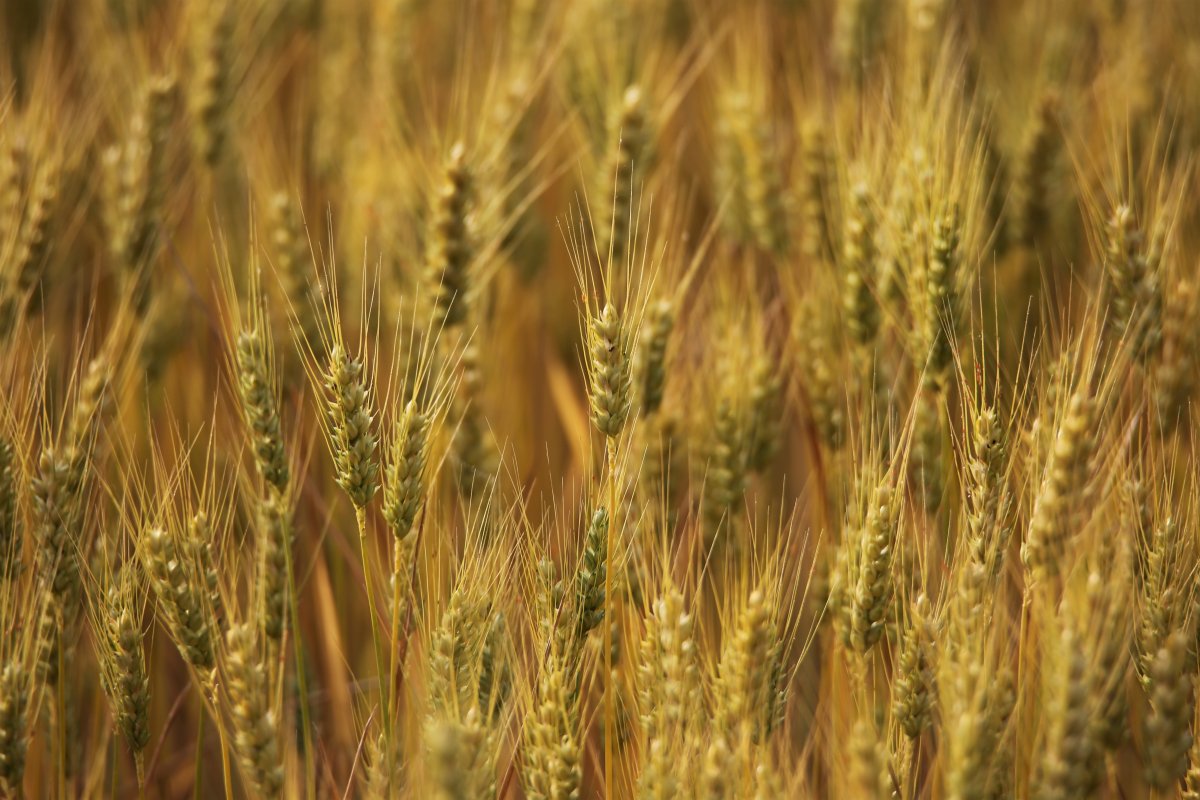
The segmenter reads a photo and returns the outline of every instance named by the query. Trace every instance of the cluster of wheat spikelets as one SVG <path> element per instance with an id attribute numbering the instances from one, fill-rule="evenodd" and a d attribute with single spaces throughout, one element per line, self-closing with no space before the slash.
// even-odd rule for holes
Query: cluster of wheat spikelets
<path id="1" fill-rule="evenodd" d="M 1192 148 L 1200 139 L 1200 17 L 1190 0 L 63 0 L 5 5 L 0 23 L 0 795 L 38 797 L 785 798 L 1200 798 L 1196 687 L 1200 638 L 1200 480 L 1191 420 L 1200 356 L 1200 213 Z"/>

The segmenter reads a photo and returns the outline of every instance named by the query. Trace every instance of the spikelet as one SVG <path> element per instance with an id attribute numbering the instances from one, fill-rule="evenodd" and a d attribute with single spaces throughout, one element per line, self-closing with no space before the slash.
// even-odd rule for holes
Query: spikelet
<path id="1" fill-rule="evenodd" d="M 932 620 L 929 599 L 922 594 L 913 606 L 911 621 L 903 635 L 893 691 L 894 703 L 894 713 L 906 735 L 911 739 L 919 737 L 931 724 L 935 694 L 934 675 L 934 658 L 935 628 Z"/>
<path id="2" fill-rule="evenodd" d="M 236 340 L 235 356 L 238 386 L 243 414 L 251 439 L 257 469 L 265 482 L 281 493 L 286 491 L 289 478 L 287 455 L 283 445 L 280 419 L 272 374 L 272 356 L 263 333 L 259 328 L 250 328 L 239 333 Z"/>
<path id="3" fill-rule="evenodd" d="M 431 706 L 436 716 L 461 720 L 477 696 L 476 687 L 472 682 L 473 674 L 486 631 L 487 616 L 485 602 L 460 578 L 430 640 L 429 667 L 429 693 Z"/>
<path id="4" fill-rule="evenodd" d="M 256 584 L 258 592 L 258 612 L 263 631 L 271 641 L 279 642 L 286 627 L 285 619 L 288 606 L 288 575 L 289 551 L 292 545 L 293 534 L 289 510 L 281 497 L 273 496 L 260 501 L 258 510 L 259 522 L 258 541 L 259 551 L 258 572 Z"/>
<path id="5" fill-rule="evenodd" d="M 1011 214 L 1008 221 L 1010 238 L 1014 243 L 1028 247 L 1033 245 L 1044 236 L 1051 223 L 1053 172 L 1060 146 L 1057 128 L 1058 100 L 1056 94 L 1048 93 L 1041 98 L 1026 130 L 1016 160 L 1012 190 Z"/>
<path id="6" fill-rule="evenodd" d="M 1092 697 L 1087 665 L 1078 636 L 1069 625 L 1063 632 L 1061 644 L 1062 650 L 1049 690 L 1047 713 L 1049 729 L 1032 785 L 1033 797 L 1041 799 L 1084 797 L 1094 791 L 1101 777 L 1102 760 L 1092 733 Z"/>
<path id="7" fill-rule="evenodd" d="M 603 173 L 599 185 L 604 188 L 600 200 L 607 213 L 599 220 L 600 226 L 597 232 L 597 249 L 603 259 L 617 265 L 624 265 L 634 244 L 631 240 L 634 196 L 646 171 L 651 146 L 644 98 L 640 86 L 628 86 L 622 96 L 618 112 L 614 115 L 609 156 L 602 166 Z"/>
<path id="8" fill-rule="evenodd" d="M 1197 333 L 1197 296 L 1194 284 L 1186 279 L 1181 279 L 1167 298 L 1163 318 L 1162 334 L 1163 342 L 1162 356 L 1155 369 L 1154 401 L 1159 425 L 1167 433 L 1174 431 L 1179 423 L 1187 418 L 1189 400 L 1193 394 L 1197 364 L 1197 351 L 1200 346 L 1200 337 Z"/>
<path id="9" fill-rule="evenodd" d="M 730 240 L 737 243 L 747 243 L 750 238 L 745 182 L 745 167 L 738 132 L 744 125 L 740 118 L 748 114 L 748 100 L 744 92 L 726 91 L 718 97 L 718 111 L 714 125 L 715 150 L 713 162 L 713 181 L 716 202 L 722 209 L 722 227 Z"/>
<path id="10" fill-rule="evenodd" d="M 648 742 L 637 785 L 637 797 L 643 800 L 667 800 L 682 796 L 681 787 L 681 777 L 676 769 L 678 762 L 669 748 L 669 742 L 661 738 L 652 738 Z"/>
<path id="11" fill-rule="evenodd" d="M 599 314 L 590 319 L 588 330 L 588 349 L 590 357 L 588 364 L 590 390 L 589 395 L 592 422 L 601 434 L 609 438 L 615 438 L 621 433 L 631 409 L 632 382 L 629 333 L 614 305 L 610 302 L 605 305 Z"/>
<path id="12" fill-rule="evenodd" d="M 686 608 L 683 595 L 668 582 L 653 605 L 639 651 L 638 676 L 642 726 L 646 741 L 651 749 L 657 744 L 665 753 L 671 750 L 683 731 L 688 731 L 702 709 L 701 679 L 698 649 L 695 638 L 695 618 Z"/>
<path id="13" fill-rule="evenodd" d="M 1181 794 L 1182 800 L 1200 800 L 1200 739 L 1193 735 L 1193 743 L 1188 755 L 1188 767 L 1184 782 L 1184 789 Z"/>
<path id="14" fill-rule="evenodd" d="M 142 550 L 147 576 L 157 599 L 160 618 L 184 658 L 203 679 L 207 678 L 215 665 L 214 649 L 215 622 L 210 604 L 206 602 L 205 590 L 189 553 L 181 552 L 176 540 L 163 527 L 149 528 L 143 538 Z"/>
<path id="15" fill-rule="evenodd" d="M 268 688 L 264 666 L 260 659 L 254 626 L 248 623 L 232 624 L 226 635 L 226 646 L 223 652 L 222 668 L 232 724 L 234 749 L 240 761 L 243 774 L 249 785 L 260 797 L 281 797 L 284 779 L 283 767 L 279 752 L 277 715 L 271 706 L 271 694 Z"/>
<path id="16" fill-rule="evenodd" d="M 29 179 L 31 157 L 26 143 L 17 137 L 9 135 L 0 154 L 0 229 L 4 232 L 5 242 L 10 243 L 18 236 L 23 220 L 24 211 L 22 202 L 26 192 Z"/>
<path id="17" fill-rule="evenodd" d="M 193 56 L 193 72 L 189 86 L 191 110 L 194 121 L 193 134 L 197 151 L 201 159 L 211 167 L 221 159 L 227 137 L 230 97 L 232 92 L 230 68 L 233 46 L 233 30 L 234 22 L 233 3 L 228 0 L 217 0 L 205 6 L 203 17 L 195 27 L 197 32 Z"/>
<path id="18" fill-rule="evenodd" d="M 479 718 L 478 709 L 471 709 L 463 721 L 439 720 L 432 721 L 426 731 L 426 741 L 429 751 L 432 791 L 430 796 L 439 800 L 467 800 L 495 796 L 495 777 L 492 762 L 492 743 Z"/>
<path id="19" fill-rule="evenodd" d="M 786 641 L 780 636 L 776 636 L 769 650 L 768 657 L 768 670 L 767 695 L 762 714 L 755 730 L 755 742 L 760 743 L 767 739 L 774 731 L 782 727 L 786 720 L 791 689 L 790 683 L 791 677 L 788 669 Z"/>
<path id="20" fill-rule="evenodd" d="M 809 115 L 800 126 L 801 170 L 799 201 L 803 235 L 802 250 L 809 257 L 832 261 L 833 253 L 828 210 L 834 199 L 829 195 L 834 187 L 834 170 L 832 154 L 826 140 L 823 121 L 815 115 Z"/>
<path id="21" fill-rule="evenodd" d="M 787 207 L 784 189 L 784 176 L 774 136 L 763 109 L 756 107 L 747 91 L 732 90 L 722 93 L 718 129 L 717 185 L 721 194 L 719 199 L 730 198 L 724 223 L 735 241 L 750 241 L 763 252 L 774 255 L 784 255 L 789 245 Z"/>
<path id="22" fill-rule="evenodd" d="M 17 494 L 15 454 L 12 442 L 5 438 L 0 437 L 0 582 L 11 579 L 19 573 L 22 567 L 22 542 L 17 513 Z"/>
<path id="23" fill-rule="evenodd" d="M 430 420 L 428 415 L 421 410 L 415 401 L 409 401 L 396 423 L 391 443 L 391 457 L 385 471 L 383 511 L 385 520 L 397 540 L 404 540 L 410 533 L 424 499 L 425 487 L 425 470 L 428 457 Z"/>
<path id="24" fill-rule="evenodd" d="M 457 471 L 460 490 L 465 497 L 474 497 L 479 489 L 492 480 L 497 468 L 498 454 L 495 439 L 488 420 L 482 407 L 484 378 L 480 362 L 480 343 L 473 339 L 462 352 L 461 363 L 463 371 L 458 401 L 466 405 L 461 412 L 460 423 L 453 442 L 454 458 Z"/>
<path id="25" fill-rule="evenodd" d="M 1194 654 L 1190 651 L 1194 644 L 1183 631 L 1176 631 L 1170 635 L 1151 663 L 1149 672 L 1150 686 L 1149 690 L 1151 710 L 1145 721 L 1146 778 L 1152 788 L 1165 792 L 1184 778 L 1188 767 L 1188 754 L 1193 742 L 1193 736 L 1189 729 L 1193 714 L 1193 688 Z"/>
<path id="26" fill-rule="evenodd" d="M 987 735 L 984 744 L 993 748 L 985 751 L 989 767 L 985 773 L 987 794 L 991 797 L 1002 797 L 1010 788 L 1010 772 L 1012 767 L 1014 744 L 1010 729 L 1017 702 L 1016 685 L 1011 671 L 1005 666 L 996 676 L 994 682 L 987 687 L 986 698 Z"/>
<path id="27" fill-rule="evenodd" d="M 647 311 L 636 355 L 634 369 L 637 379 L 638 396 L 642 414 L 648 416 L 658 412 L 662 404 L 667 375 L 666 364 L 668 343 L 675 323 L 674 304 L 664 299 L 651 304 Z"/>
<path id="28" fill-rule="evenodd" d="M 1098 745 L 1108 752 L 1116 751 L 1125 741 L 1127 734 L 1129 706 L 1126 689 L 1126 682 L 1130 661 L 1129 622 L 1128 610 L 1125 599 L 1112 589 L 1110 583 L 1120 581 L 1123 576 L 1117 573 L 1109 574 L 1107 583 L 1099 572 L 1093 572 L 1087 577 L 1086 594 L 1091 616 L 1088 647 L 1091 653 L 1091 670 L 1093 678 L 1093 696 L 1097 707 L 1092 734 Z"/>
<path id="29" fill-rule="evenodd" d="M 881 484 L 875 489 L 857 545 L 857 557 L 854 561 L 848 584 L 849 644 L 857 653 L 866 654 L 879 640 L 883 634 L 894 591 L 892 568 L 895 556 L 897 526 L 892 488 Z"/>
<path id="30" fill-rule="evenodd" d="M 707 800 L 731 800 L 736 797 L 734 777 L 736 773 L 736 766 L 728 744 L 722 735 L 713 735 L 710 743 L 705 751 L 700 778 L 700 790 L 696 795 Z"/>
<path id="31" fill-rule="evenodd" d="M 705 522 L 706 544 L 710 545 L 717 540 L 720 534 L 733 526 L 737 503 L 741 503 L 746 481 L 744 446 L 741 423 L 741 416 L 734 404 L 734 399 L 723 391 L 718 399 L 714 415 L 709 426 L 709 439 L 704 487 L 703 508 Z"/>
<path id="32" fill-rule="evenodd" d="M 38 570 L 49 589 L 58 597 L 73 596 L 79 587 L 78 546 L 75 537 L 81 514 L 79 493 L 81 489 L 71 463 L 53 448 L 45 448 L 39 457 L 37 468 L 31 483 L 33 498 L 33 536 L 38 549 Z"/>
<path id="33" fill-rule="evenodd" d="M 222 602 L 219 579 L 216 568 L 212 545 L 214 537 L 210 521 L 206 513 L 201 511 L 194 514 L 188 522 L 184 546 L 198 579 L 198 588 L 206 602 L 212 618 L 219 621 L 222 614 Z"/>
<path id="34" fill-rule="evenodd" d="M 766 253 L 779 256 L 786 255 L 790 245 L 788 226 L 788 199 L 785 194 L 785 176 L 773 131 L 766 122 L 751 125 L 746 132 L 745 147 L 745 188 L 749 228 L 759 248 Z M 746 115 L 746 121 L 752 123 L 757 118 L 762 119 L 766 114 Z"/>
<path id="35" fill-rule="evenodd" d="M 926 275 L 926 338 L 929 355 L 928 369 L 939 385 L 944 383 L 946 374 L 951 365 L 951 340 L 958 315 L 957 307 L 956 284 L 959 258 L 960 217 L 957 207 L 952 207 L 937 218 L 933 228 L 933 237 Z"/>
<path id="36" fill-rule="evenodd" d="M 8 223 L 16 234 L 8 246 L 7 252 L 0 250 L 5 259 L 1 263 L 5 279 L 13 284 L 5 291 L 19 297 L 34 289 L 42 275 L 46 255 L 51 242 L 50 229 L 61 188 L 61 167 L 56 157 L 48 155 L 42 159 L 30 181 L 22 212 L 18 210 Z"/>
<path id="37" fill-rule="evenodd" d="M 507 628 L 503 612 L 496 611 L 484 637 L 480 654 L 477 696 L 477 705 L 485 722 L 495 723 L 506 703 L 512 690 L 512 670 L 506 654 Z"/>
<path id="38" fill-rule="evenodd" d="M 410 610 L 409 599 L 412 583 L 412 574 L 416 545 L 416 533 L 411 531 L 408 535 L 395 541 L 393 551 L 392 573 L 389 579 L 390 598 L 392 607 L 388 610 L 397 622 L 406 620 Z"/>
<path id="39" fill-rule="evenodd" d="M 951 600 L 948 614 L 950 622 L 945 639 L 944 663 L 957 663 L 964 659 L 968 662 L 965 668 L 980 667 L 975 662 L 975 657 L 980 649 L 979 639 L 986 633 L 986 615 L 995 598 L 993 584 L 981 550 L 974 548 L 960 558 L 956 577 L 957 581 L 956 594 Z"/>
<path id="40" fill-rule="evenodd" d="M 1143 687 L 1149 689 L 1152 664 L 1175 624 L 1179 609 L 1180 587 L 1175 585 L 1170 576 L 1178 554 L 1179 522 L 1169 517 L 1149 532 L 1139 584 L 1139 617 L 1136 630 L 1137 671 Z"/>
<path id="41" fill-rule="evenodd" d="M 984 404 L 975 414 L 972 425 L 972 450 L 967 464 L 966 517 L 966 545 L 972 550 L 972 558 L 992 576 L 998 574 L 1007 543 L 1008 530 L 1003 527 L 1001 518 L 1005 510 L 1006 502 L 1003 470 L 1006 456 L 1005 432 L 996 410 Z"/>
<path id="42" fill-rule="evenodd" d="M 366 740 L 366 784 L 364 788 L 364 796 L 370 800 L 391 800 L 396 793 L 391 789 L 402 785 L 402 771 L 399 757 L 389 745 L 383 732 L 370 737 Z"/>
<path id="43" fill-rule="evenodd" d="M 67 422 L 65 433 L 66 455 L 70 462 L 73 482 L 83 483 L 85 466 L 92 455 L 102 413 L 106 408 L 109 397 L 108 392 L 111 375 L 110 364 L 105 356 L 98 356 L 89 362 L 80 380 L 76 399 Z"/>
<path id="44" fill-rule="evenodd" d="M 312 267 L 308 244 L 299 214 L 294 204 L 286 193 L 280 192 L 271 197 L 270 208 L 271 239 L 274 247 L 277 270 L 286 298 L 296 321 L 296 328 L 302 343 L 318 352 L 321 345 L 320 327 L 316 309 L 320 306 L 320 288 L 314 284 L 315 272 Z"/>
<path id="45" fill-rule="evenodd" d="M 766 800 L 786 796 L 781 775 L 773 768 L 768 757 L 764 757 L 764 761 L 756 766 L 754 772 L 754 792 L 752 796 L 753 800 Z"/>
<path id="46" fill-rule="evenodd" d="M 576 598 L 574 639 L 575 653 L 581 647 L 588 634 L 603 622 L 606 608 L 605 588 L 608 565 L 606 559 L 609 530 L 609 515 L 606 508 L 598 507 L 592 514 L 588 527 L 576 581 Z"/>
<path id="47" fill-rule="evenodd" d="M 776 633 L 770 604 L 762 589 L 753 591 L 738 615 L 729 639 L 724 645 L 717 672 L 716 713 L 717 736 L 737 736 L 743 726 L 748 726 L 770 712 L 769 692 L 772 642 Z M 752 727 L 744 731 L 747 735 L 754 732 Z"/>
<path id="48" fill-rule="evenodd" d="M 874 342 L 879 326 L 879 310 L 869 280 L 876 270 L 875 217 L 867 184 L 860 181 L 852 185 L 842 248 L 842 301 L 848 331 L 859 352 L 869 351 Z"/>
<path id="49" fill-rule="evenodd" d="M 140 764 L 142 752 L 149 741 L 149 684 L 142 644 L 144 634 L 137 616 L 137 605 L 130 573 L 131 567 L 126 567 L 121 578 L 106 592 L 97 615 L 97 652 L 101 669 L 101 683 L 113 709 L 114 722 Z"/>
<path id="50" fill-rule="evenodd" d="M 76 402 L 68 419 L 61 446 L 46 446 L 41 452 L 31 484 L 33 499 L 33 537 L 38 549 L 38 567 L 41 578 L 66 611 L 70 609 L 80 587 L 79 571 L 86 471 L 90 461 L 107 383 L 107 365 L 103 358 L 91 362 L 80 384 Z"/>
<path id="51" fill-rule="evenodd" d="M 556 652 L 564 652 L 567 641 L 565 637 L 559 613 L 566 595 L 562 581 L 558 577 L 558 572 L 554 561 L 549 558 L 543 558 L 538 561 L 537 568 L 536 606 L 539 641 Z"/>
<path id="52" fill-rule="evenodd" d="M 447 327 L 454 327 L 465 322 L 469 301 L 470 277 L 469 272 L 475 250 L 470 227 L 473 196 L 473 174 L 467 162 L 465 146 L 460 142 L 452 147 L 444 168 L 443 181 L 437 193 L 431 217 L 432 230 L 427 238 L 426 279 L 432 291 L 435 323 Z"/>
<path id="53" fill-rule="evenodd" d="M 1065 410 L 1035 503 L 1027 537 L 1022 547 L 1022 559 L 1036 577 L 1047 577 L 1057 574 L 1071 533 L 1070 515 L 1087 488 L 1094 433 L 1094 401 L 1082 388 L 1072 396 Z"/>
<path id="54" fill-rule="evenodd" d="M 175 110 L 177 91 L 174 77 L 158 76 L 150 81 L 145 90 L 141 107 L 133 120 L 128 140 L 121 146 L 110 148 L 105 154 L 105 165 L 108 171 L 109 245 L 116 267 L 131 274 L 145 269 L 158 240 L 163 201 L 167 190 L 167 143 Z M 138 285 L 143 286 L 146 277 L 142 276 Z"/>
<path id="55" fill-rule="evenodd" d="M 72 655 L 74 642 L 63 635 L 68 623 L 74 624 L 74 609 L 70 609 L 70 619 L 66 609 L 52 604 L 53 592 L 48 588 L 39 599 L 38 631 L 36 639 L 37 659 L 36 663 L 37 677 L 43 685 L 55 687 L 59 686 L 60 666 L 68 663 Z"/>
<path id="56" fill-rule="evenodd" d="M 360 510 L 366 507 L 378 487 L 378 463 L 376 457 L 377 439 L 371 429 L 373 414 L 367 387 L 364 381 L 362 360 L 353 357 L 338 343 L 331 349 L 324 378 L 325 399 L 330 445 L 335 464 L 337 483 L 347 494 L 356 508 Z"/>
<path id="57" fill-rule="evenodd" d="M 1104 269 L 1109 282 L 1110 322 L 1117 336 L 1126 336 L 1135 353 L 1142 356 L 1154 349 L 1161 337 L 1160 300 L 1158 292 L 1157 258 L 1153 256 L 1131 207 L 1120 203 L 1104 223 Z"/>
<path id="58" fill-rule="evenodd" d="M 553 652 L 539 674 L 534 706 L 527 718 L 524 741 L 525 760 L 522 778 L 526 795 L 531 800 L 579 800 L 582 780 L 582 748 L 579 729 L 578 696 L 568 675 L 569 667 Z"/>
<path id="59" fill-rule="evenodd" d="M 758 474 L 767 468 L 779 450 L 782 437 L 780 421 L 782 385 L 776 362 L 765 353 L 761 353 L 752 360 L 747 378 L 748 388 L 747 416 L 745 433 L 746 443 L 744 449 L 747 471 Z"/>
<path id="60" fill-rule="evenodd" d="M 1055 426 L 1060 422 L 1054 416 L 1068 400 L 1072 390 L 1070 383 L 1071 363 L 1070 354 L 1064 350 L 1045 369 L 1047 379 L 1042 390 L 1041 407 L 1024 436 L 1024 444 L 1030 447 L 1031 456 L 1037 464 L 1049 458 L 1057 431 Z"/>
<path id="61" fill-rule="evenodd" d="M 873 724 L 865 719 L 858 719 L 851 732 L 849 742 L 850 753 L 849 776 L 850 782 L 854 789 L 852 796 L 866 800 L 886 800 L 892 796 L 890 784 L 887 774 L 886 759 L 883 755 L 885 748 Z"/>
<path id="62" fill-rule="evenodd" d="M 31 691 L 31 679 L 25 667 L 18 661 L 10 660 L 0 671 L 0 789 L 13 796 L 20 796 L 24 773 L 29 737 L 29 724 L 28 713 Z"/>
<path id="63" fill-rule="evenodd" d="M 1134 309 L 1137 292 L 1148 271 L 1148 264 L 1144 250 L 1144 235 L 1129 205 L 1119 203 L 1105 223 L 1104 250 L 1104 266 L 1111 285 L 1112 322 L 1121 332 L 1127 326 Z"/>
<path id="64" fill-rule="evenodd" d="M 943 433 L 944 417 L 939 406 L 940 391 L 928 382 L 932 375 L 925 373 L 913 401 L 913 431 L 909 454 L 911 475 L 910 479 L 919 490 L 926 510 L 931 512 L 937 509 L 943 493 Z"/>
<path id="65" fill-rule="evenodd" d="M 943 716 L 946 726 L 946 797 L 955 800 L 988 800 L 1005 796 L 1004 788 L 1008 769 L 1008 748 L 1004 738 L 1015 707 L 1016 697 L 1010 672 L 985 673 L 983 665 L 977 661 L 970 661 L 951 672 L 947 682 L 951 700 Z"/>

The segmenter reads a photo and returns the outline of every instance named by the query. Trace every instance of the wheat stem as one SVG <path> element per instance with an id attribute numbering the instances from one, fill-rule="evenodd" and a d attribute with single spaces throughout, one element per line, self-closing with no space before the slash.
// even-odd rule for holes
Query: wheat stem
<path id="1" fill-rule="evenodd" d="M 380 707 L 385 710 L 389 709 L 387 680 L 384 671 L 384 660 L 370 575 L 372 563 L 368 553 L 369 545 L 366 507 L 356 506 L 356 519 L 359 537 L 361 559 L 363 570 L 364 589 L 367 597 L 369 611 L 372 640 L 380 686 L 381 701 Z M 383 713 L 384 732 L 388 742 L 392 742 L 392 721 L 389 713 Z"/>
<path id="2" fill-rule="evenodd" d="M 607 459 L 607 475 L 609 494 L 609 509 L 610 529 L 606 540 L 605 609 L 604 617 L 607 623 L 612 620 L 612 578 L 615 566 L 613 557 L 615 540 L 619 530 L 616 523 L 617 498 L 616 477 L 616 444 L 615 437 L 606 437 L 605 444 Z M 605 656 L 605 704 L 604 727 L 605 769 L 605 797 L 613 797 L 613 763 L 615 728 L 615 695 L 616 689 L 613 670 L 612 648 L 605 645 L 603 649 Z"/>
<path id="3" fill-rule="evenodd" d="M 293 560 L 290 547 L 284 547 L 286 565 L 289 608 L 292 620 L 291 629 L 298 687 L 298 702 L 301 718 L 302 736 L 307 797 L 316 797 L 316 767 L 310 717 L 307 672 L 303 657 L 304 649 L 300 630 L 297 594 L 295 584 Z"/>

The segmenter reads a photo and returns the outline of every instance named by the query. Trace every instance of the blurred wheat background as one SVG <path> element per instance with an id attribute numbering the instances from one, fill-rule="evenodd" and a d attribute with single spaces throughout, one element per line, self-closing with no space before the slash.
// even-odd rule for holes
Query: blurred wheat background
<path id="1" fill-rule="evenodd" d="M 1200 643 L 1200 476 L 1192 409 L 1200 344 L 1196 144 L 1200 139 L 1200 8 L 1191 0 L 9 0 L 0 10 L 0 790 L 11 797 L 600 798 L 1029 798 L 1200 798 L 1195 681 Z"/>

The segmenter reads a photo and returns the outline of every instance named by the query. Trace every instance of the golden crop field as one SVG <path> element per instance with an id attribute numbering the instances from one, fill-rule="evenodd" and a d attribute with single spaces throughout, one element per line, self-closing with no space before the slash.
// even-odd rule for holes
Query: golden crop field
<path id="1" fill-rule="evenodd" d="M 9 0 L 0 9 L 0 795 L 18 798 L 855 799 L 1199 800 L 1200 430 L 1191 423 L 1200 369 L 1200 5 L 1187 0 Z"/>

